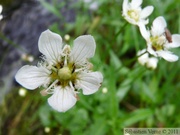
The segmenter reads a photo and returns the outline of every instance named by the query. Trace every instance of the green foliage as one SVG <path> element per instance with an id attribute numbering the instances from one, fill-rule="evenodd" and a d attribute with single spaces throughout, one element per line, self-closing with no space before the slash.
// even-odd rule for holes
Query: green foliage
<path id="1" fill-rule="evenodd" d="M 70 34 L 70 41 L 66 42 L 71 43 L 77 36 L 85 34 L 91 34 L 96 40 L 97 47 L 95 56 L 91 60 L 94 65 L 94 70 L 98 70 L 102 72 L 104 76 L 104 80 L 102 86 L 97 93 L 87 96 L 79 94 L 80 99 L 73 108 L 65 113 L 59 113 L 51 109 L 46 101 L 47 97 L 41 97 L 38 92 L 32 95 L 30 90 L 24 99 L 18 100 L 18 99 L 23 97 L 18 97 L 17 88 L 15 89 L 14 98 L 9 97 L 5 98 L 5 104 L 1 106 L 2 110 L 1 115 L 4 116 L 1 121 L 1 128 L 7 126 L 9 129 L 12 125 L 8 126 L 7 122 L 11 119 L 14 128 L 12 133 L 19 134 L 19 128 L 21 128 L 20 133 L 35 134 L 33 133 L 44 134 L 44 128 L 48 126 L 51 130 L 48 134 L 59 135 L 57 134 L 66 135 L 121 135 L 124 127 L 135 127 L 137 128 L 154 127 L 158 128 L 163 127 L 178 127 L 180 124 L 180 108 L 179 110 L 180 102 L 179 98 L 180 96 L 180 75 L 179 77 L 180 61 L 170 63 L 162 59 L 159 59 L 158 67 L 154 70 L 150 70 L 138 64 L 136 55 L 139 50 L 145 48 L 146 44 L 137 27 L 127 23 L 122 16 L 122 0 L 99 0 L 99 8 L 95 11 L 89 11 L 88 7 L 85 3 L 79 2 L 72 6 L 76 12 L 76 18 L 75 22 L 67 23 L 64 24 L 64 31 L 58 29 L 58 24 L 52 24 L 50 29 L 59 33 L 63 38 L 65 34 Z M 154 18 L 161 15 L 165 17 L 169 28 L 172 33 L 180 33 L 180 20 L 179 9 L 180 5 L 178 0 L 166 0 L 150 1 L 144 0 L 143 6 L 152 5 L 156 8 L 150 18 L 150 25 Z M 63 18 L 61 14 L 58 10 L 59 6 L 54 6 L 42 0 L 40 1 L 47 9 L 61 18 Z M 11 101 L 15 103 L 22 109 L 14 110 L 14 104 L 6 105 Z M 15 121 L 20 113 L 24 113 L 19 121 Z M 28 107 L 23 110 L 24 102 L 28 102 Z M 180 54 L 180 49 L 172 50 L 178 55 Z M 108 92 L 103 92 L 103 88 L 107 88 Z M 64 3 L 60 3 L 62 6 Z"/>

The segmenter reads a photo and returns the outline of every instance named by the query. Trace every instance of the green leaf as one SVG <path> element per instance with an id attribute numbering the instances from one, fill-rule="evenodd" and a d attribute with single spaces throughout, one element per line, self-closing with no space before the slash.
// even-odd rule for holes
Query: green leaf
<path id="1" fill-rule="evenodd" d="M 59 17 L 61 17 L 60 12 L 58 9 L 56 9 L 54 5 L 52 5 L 49 3 L 43 0 L 40 0 L 40 3 L 47 9 L 55 15 Z"/>
<path id="2" fill-rule="evenodd" d="M 130 126 L 138 122 L 145 120 L 153 115 L 153 111 L 150 109 L 140 109 L 133 111 L 133 112 L 126 116 L 122 122 L 123 126 L 125 127 Z"/>

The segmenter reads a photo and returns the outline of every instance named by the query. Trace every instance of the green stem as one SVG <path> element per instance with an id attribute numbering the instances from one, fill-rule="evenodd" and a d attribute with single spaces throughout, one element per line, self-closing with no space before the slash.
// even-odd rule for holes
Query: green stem
<path id="1" fill-rule="evenodd" d="M 16 48 L 20 49 L 21 51 L 26 52 L 26 50 L 17 44 L 15 43 L 4 35 L 1 31 L 0 33 L 0 38 L 5 41 L 10 45 L 11 45 Z"/>
<path id="2" fill-rule="evenodd" d="M 115 38 L 117 38 L 117 37 L 127 25 L 129 23 L 127 22 L 125 23 L 124 24 L 118 32 L 116 33 Z"/>
<path id="3" fill-rule="evenodd" d="M 137 61 L 137 59 L 146 53 L 147 53 L 147 49 L 145 52 L 140 55 L 137 56 L 127 62 L 126 65 L 128 65 L 133 62 L 136 61 Z M 116 72 L 122 69 L 124 66 L 121 66 L 114 71 Z"/>

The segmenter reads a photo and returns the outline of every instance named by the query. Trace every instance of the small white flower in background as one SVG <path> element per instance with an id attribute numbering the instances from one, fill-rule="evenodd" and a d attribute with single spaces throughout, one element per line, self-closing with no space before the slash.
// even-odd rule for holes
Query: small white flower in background
<path id="1" fill-rule="evenodd" d="M 26 95 L 27 91 L 26 89 L 22 88 L 20 88 L 19 91 L 18 91 L 20 96 L 24 97 Z"/>
<path id="2" fill-rule="evenodd" d="M 70 35 L 66 34 L 64 37 L 65 40 L 68 41 L 70 40 Z"/>
<path id="3" fill-rule="evenodd" d="M 147 67 L 148 68 L 152 69 L 156 69 L 158 63 L 158 59 L 154 57 L 149 57 L 149 55 L 146 51 L 146 49 L 144 49 L 138 52 L 138 54 L 139 58 L 138 56 L 138 62 L 142 65 Z"/>
<path id="4" fill-rule="evenodd" d="M 157 67 L 158 61 L 158 59 L 154 57 L 153 57 L 149 58 L 149 59 L 146 64 L 147 68 L 154 69 L 158 68 Z"/>
<path id="5" fill-rule="evenodd" d="M 89 9 L 93 11 L 97 10 L 99 6 L 99 5 L 97 1 L 89 0 L 83 0 L 85 4 L 86 3 L 89 4 Z"/>
<path id="6" fill-rule="evenodd" d="M 3 17 L 3 15 L 1 15 L 3 8 L 1 4 L 0 7 L 0 21 Z"/>
<path id="7" fill-rule="evenodd" d="M 36 66 L 25 65 L 18 71 L 15 77 L 16 81 L 23 86 L 28 89 L 32 90 L 38 88 L 39 86 L 43 86 L 45 90 L 41 91 L 42 95 L 52 94 L 52 96 L 48 98 L 48 102 L 51 107 L 56 110 L 60 112 L 64 112 L 74 106 L 78 98 L 77 97 L 78 90 L 82 89 L 82 93 L 85 95 L 94 94 L 99 88 L 103 80 L 103 75 L 99 72 L 92 72 L 90 67 L 92 67 L 88 59 L 94 56 L 96 45 L 93 37 L 89 35 L 80 36 L 74 40 L 74 45 L 71 51 L 70 45 L 65 45 L 63 48 L 62 38 L 58 34 L 54 33 L 49 30 L 44 31 L 39 38 L 38 46 L 40 51 L 43 55 L 43 60 Z"/>
<path id="8" fill-rule="evenodd" d="M 49 133 L 51 130 L 51 128 L 49 127 L 45 127 L 44 130 L 45 133 Z"/>
<path id="9" fill-rule="evenodd" d="M 138 61 L 140 64 L 144 66 L 147 63 L 149 56 L 148 53 L 145 53 L 146 52 L 146 49 L 144 49 L 138 52 L 138 54 L 137 54 L 139 57 L 138 57 Z M 143 53 L 144 53 L 144 54 Z M 143 55 L 142 54 L 143 54 Z M 141 56 L 140 55 L 141 55 Z"/>
<path id="10" fill-rule="evenodd" d="M 103 92 L 104 94 L 108 92 L 108 90 L 105 86 L 102 90 L 102 94 Z"/>
<path id="11" fill-rule="evenodd" d="M 21 59 L 25 61 L 32 62 L 34 61 L 34 57 L 31 55 L 26 54 L 22 54 L 21 57 Z"/>
<path id="12" fill-rule="evenodd" d="M 149 20 L 147 18 L 153 11 L 154 7 L 152 6 L 148 6 L 143 9 L 141 8 L 142 0 L 132 0 L 130 3 L 129 0 L 124 0 L 123 3 L 122 10 L 123 8 L 122 13 L 123 17 L 130 23 L 134 25 L 139 25 L 141 23 L 145 25 L 148 24 Z"/>
<path id="13" fill-rule="evenodd" d="M 147 43 L 147 50 L 148 52 L 156 57 L 161 57 L 170 62 L 173 62 L 178 60 L 178 56 L 174 55 L 173 53 L 169 51 L 169 49 L 179 47 L 180 45 L 180 34 L 173 34 L 172 36 L 167 28 L 167 25 L 165 20 L 161 15 L 154 20 L 150 32 L 144 25 L 140 25 L 140 29 L 142 36 L 143 36 Z"/>

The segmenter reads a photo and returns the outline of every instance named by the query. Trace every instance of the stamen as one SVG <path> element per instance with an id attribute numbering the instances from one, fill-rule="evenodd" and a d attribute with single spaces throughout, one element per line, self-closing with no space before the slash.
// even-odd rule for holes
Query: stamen
<path id="1" fill-rule="evenodd" d="M 75 71 L 75 73 L 78 72 L 79 72 L 86 69 L 86 67 L 82 67 L 84 68 L 75 69 L 74 73 Z"/>
<path id="2" fill-rule="evenodd" d="M 70 80 L 69 84 L 72 90 L 73 89 L 74 89 L 72 82 Z"/>
<path id="3" fill-rule="evenodd" d="M 55 80 L 45 91 L 49 94 L 53 94 L 53 92 L 54 92 L 51 88 L 55 86 L 55 85 L 58 81 L 59 80 Z"/>
<path id="4" fill-rule="evenodd" d="M 65 55 L 64 64 L 64 66 L 67 66 L 67 55 Z"/>
<path id="5" fill-rule="evenodd" d="M 59 71 L 54 67 L 52 65 L 51 69 L 56 72 Z"/>
<path id="6" fill-rule="evenodd" d="M 74 94 L 77 99 L 79 99 L 77 95 L 79 92 L 75 91 L 75 89 L 71 81 L 70 80 L 69 85 Z"/>
<path id="7" fill-rule="evenodd" d="M 139 11 L 137 10 L 130 10 L 129 9 L 128 14 L 130 17 L 131 18 L 135 20 L 137 22 L 139 19 Z"/>

